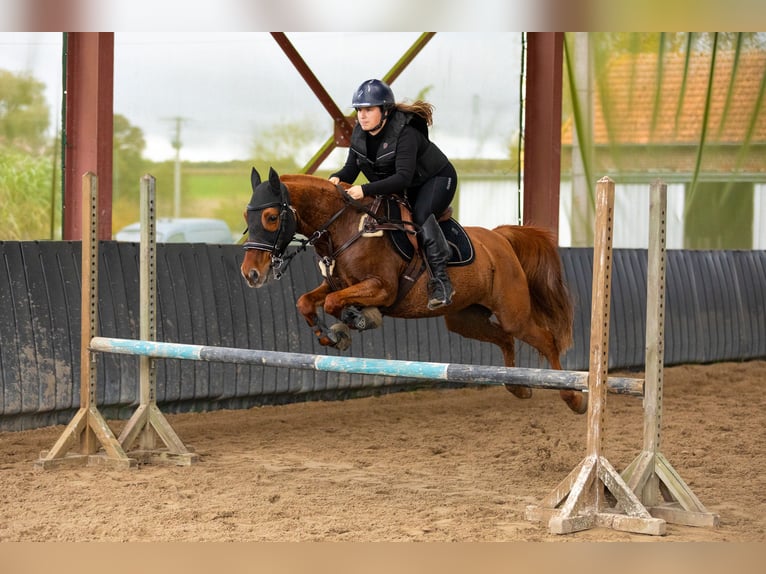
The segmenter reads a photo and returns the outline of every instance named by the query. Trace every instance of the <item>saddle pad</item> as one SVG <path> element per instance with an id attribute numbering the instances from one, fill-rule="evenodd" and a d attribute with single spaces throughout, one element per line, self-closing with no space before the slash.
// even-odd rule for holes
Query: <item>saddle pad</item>
<path id="1" fill-rule="evenodd" d="M 438 222 L 450 247 L 451 251 L 449 266 L 461 266 L 471 264 L 474 258 L 474 249 L 469 237 L 462 226 L 454 218 Z M 414 255 L 414 247 L 404 231 L 390 231 L 389 235 L 397 251 L 406 261 L 410 261 Z M 399 204 L 395 200 L 386 199 L 387 218 L 394 220 L 401 219 Z"/>

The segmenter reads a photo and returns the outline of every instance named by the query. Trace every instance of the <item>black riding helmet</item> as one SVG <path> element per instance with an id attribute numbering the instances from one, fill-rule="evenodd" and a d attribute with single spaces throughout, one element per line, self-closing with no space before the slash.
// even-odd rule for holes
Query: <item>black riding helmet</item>
<path id="1" fill-rule="evenodd" d="M 356 108 L 380 106 L 386 112 L 395 106 L 394 94 L 389 85 L 382 81 L 377 79 L 371 79 L 362 83 L 355 92 L 352 101 L 352 107 Z"/>
<path id="2" fill-rule="evenodd" d="M 378 79 L 371 79 L 362 83 L 356 91 L 352 99 L 352 106 L 356 109 L 380 106 L 382 112 L 379 124 L 371 130 L 373 132 L 381 127 L 387 118 L 390 112 L 395 106 L 395 101 L 393 92 L 388 84 Z"/>

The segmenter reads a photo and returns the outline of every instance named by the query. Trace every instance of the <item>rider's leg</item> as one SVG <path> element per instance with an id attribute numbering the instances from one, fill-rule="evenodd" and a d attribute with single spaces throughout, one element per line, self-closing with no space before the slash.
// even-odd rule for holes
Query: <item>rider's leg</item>
<path id="1" fill-rule="evenodd" d="M 429 309 L 434 309 L 451 304 L 454 291 L 446 268 L 450 255 L 450 247 L 434 215 L 432 213 L 421 226 L 418 236 L 419 243 L 423 252 L 430 278 L 428 284 L 428 301 L 427 305 Z"/>
<path id="2" fill-rule="evenodd" d="M 411 198 L 413 214 L 413 219 L 420 227 L 417 237 L 430 277 L 428 285 L 428 306 L 430 310 L 450 304 L 454 291 L 446 268 L 450 253 L 450 248 L 436 219 L 435 214 L 441 214 L 446 210 L 454 196 L 456 183 L 456 176 L 453 171 L 449 177 L 436 176 L 417 189 Z"/>

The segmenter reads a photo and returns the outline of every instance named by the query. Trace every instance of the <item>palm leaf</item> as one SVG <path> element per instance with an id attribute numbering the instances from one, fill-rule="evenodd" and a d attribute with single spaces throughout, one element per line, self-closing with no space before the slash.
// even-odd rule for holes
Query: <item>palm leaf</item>
<path id="1" fill-rule="evenodd" d="M 572 53 L 569 43 L 569 36 L 565 34 L 564 45 L 564 54 L 566 67 L 569 80 L 570 97 L 572 101 L 573 115 L 582 163 L 588 187 L 589 205 L 595 209 L 595 204 L 592 171 L 592 166 L 590 160 L 590 155 L 586 151 L 589 144 L 583 121 L 583 115 L 577 93 L 577 89 L 572 58 Z"/>
<path id="2" fill-rule="evenodd" d="M 697 180 L 699 176 L 709 120 L 711 98 L 713 90 L 713 84 L 718 41 L 718 32 L 714 33 L 711 55 L 710 71 L 708 77 L 708 83 L 700 135 L 700 141 L 697 150 L 695 165 L 687 203 L 686 202 L 685 217 L 688 216 L 689 206 L 693 205 L 693 201 L 696 191 Z"/>

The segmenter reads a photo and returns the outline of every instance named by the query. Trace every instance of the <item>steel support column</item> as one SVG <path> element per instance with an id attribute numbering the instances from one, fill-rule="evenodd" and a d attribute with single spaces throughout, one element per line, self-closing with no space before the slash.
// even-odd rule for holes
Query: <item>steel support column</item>
<path id="1" fill-rule="evenodd" d="M 80 188 L 83 175 L 89 171 L 98 175 L 98 239 L 110 239 L 112 234 L 112 168 L 114 33 L 78 33 L 67 33 L 67 54 L 65 103 L 66 107 L 63 194 L 64 199 L 62 237 L 66 240 L 82 240 L 82 206 Z"/>
<path id="2" fill-rule="evenodd" d="M 524 158 L 524 182 L 523 223 L 548 228 L 558 236 L 561 139 L 563 34 L 559 32 L 528 33 Z"/>

